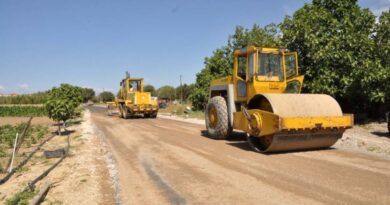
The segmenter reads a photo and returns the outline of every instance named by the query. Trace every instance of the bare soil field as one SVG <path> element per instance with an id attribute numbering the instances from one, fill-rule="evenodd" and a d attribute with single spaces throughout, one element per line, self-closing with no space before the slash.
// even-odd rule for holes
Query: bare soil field
<path id="1" fill-rule="evenodd" d="M 0 126 L 3 125 L 8 125 L 6 124 L 14 125 L 27 122 L 29 118 L 30 117 L 0 117 Z M 47 117 L 34 117 L 32 121 L 30 122 L 34 125 L 51 125 L 55 122 L 54 121 Z"/>
<path id="2" fill-rule="evenodd" d="M 70 134 L 70 142 L 71 146 L 69 155 L 46 177 L 37 184 L 38 189 L 47 182 L 51 182 L 55 184 L 50 190 L 43 204 L 115 204 L 114 195 L 105 157 L 105 151 L 101 144 L 101 140 L 91 133 L 88 121 L 89 117 L 87 112 L 82 120 L 69 128 Z M 56 136 L 42 147 L 27 164 L 24 168 L 19 171 L 6 183 L 0 186 L 0 204 L 4 204 L 6 200 L 10 198 L 26 187 L 28 183 L 57 161 L 59 158 L 47 159 L 43 156 L 43 150 L 52 150 L 65 147 L 67 144 L 67 135 L 62 136 Z M 50 121 L 42 118 L 41 123 Z M 20 150 L 27 154 L 30 150 Z"/>

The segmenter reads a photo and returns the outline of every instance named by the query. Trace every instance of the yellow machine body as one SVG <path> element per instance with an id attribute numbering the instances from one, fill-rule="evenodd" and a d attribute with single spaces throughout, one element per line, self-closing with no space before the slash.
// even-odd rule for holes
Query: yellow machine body
<path id="1" fill-rule="evenodd" d="M 324 148 L 332 146 L 342 135 L 345 130 L 353 126 L 353 115 L 343 114 L 339 105 L 335 99 L 328 95 L 320 94 L 300 94 L 304 77 L 298 73 L 297 52 L 288 52 L 282 49 L 270 48 L 250 47 L 234 51 L 234 64 L 233 75 L 212 81 L 210 88 L 210 99 L 217 96 L 223 97 L 226 102 L 229 128 L 245 131 L 248 135 L 249 144 L 257 151 L 269 152 Z M 210 111 L 210 105 L 206 109 L 206 123 L 210 132 L 218 128 L 216 122 L 218 117 L 215 111 Z M 213 123 L 209 124 L 211 118 Z"/>
<path id="2" fill-rule="evenodd" d="M 135 115 L 141 115 L 141 114 L 145 117 L 149 117 L 156 118 L 158 111 L 158 105 L 156 97 L 152 97 L 150 92 L 144 92 L 143 88 L 144 84 L 143 78 L 133 78 L 127 77 L 121 81 L 120 86 L 119 97 L 118 95 L 114 102 L 108 102 L 107 105 L 109 112 L 113 109 L 118 109 L 121 117 L 124 118 L 128 118 Z"/>

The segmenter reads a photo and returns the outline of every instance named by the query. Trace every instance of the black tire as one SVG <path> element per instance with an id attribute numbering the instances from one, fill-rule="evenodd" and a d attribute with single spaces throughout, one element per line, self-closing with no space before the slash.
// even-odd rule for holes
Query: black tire
<path id="1" fill-rule="evenodd" d="M 214 139 L 225 139 L 231 134 L 232 130 L 232 128 L 229 122 L 228 115 L 227 105 L 225 100 L 223 97 L 219 96 L 215 96 L 210 99 L 206 107 L 206 111 L 205 116 L 206 126 L 208 133 L 209 137 L 213 138 Z M 210 119 L 210 112 L 214 112 L 214 115 L 216 115 L 216 120 Z M 213 111 L 211 110 L 216 109 Z"/>
<path id="2" fill-rule="evenodd" d="M 157 118 L 157 112 L 153 113 L 151 113 L 150 116 L 150 118 Z"/>
<path id="3" fill-rule="evenodd" d="M 130 112 L 129 114 L 128 110 L 126 106 L 123 106 L 123 117 L 124 119 L 128 119 L 130 116 Z"/>
<path id="4" fill-rule="evenodd" d="M 119 105 L 119 114 L 120 118 L 124 118 L 123 111 L 123 105 Z"/>

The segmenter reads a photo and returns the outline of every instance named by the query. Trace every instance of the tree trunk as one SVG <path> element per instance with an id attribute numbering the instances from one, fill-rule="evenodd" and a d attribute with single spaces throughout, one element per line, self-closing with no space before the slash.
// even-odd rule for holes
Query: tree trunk
<path id="1" fill-rule="evenodd" d="M 63 124 L 64 132 L 68 131 L 66 129 L 66 121 L 64 119 Z"/>
<path id="2" fill-rule="evenodd" d="M 61 128 L 60 121 L 57 121 L 58 125 L 58 135 L 61 135 Z"/>

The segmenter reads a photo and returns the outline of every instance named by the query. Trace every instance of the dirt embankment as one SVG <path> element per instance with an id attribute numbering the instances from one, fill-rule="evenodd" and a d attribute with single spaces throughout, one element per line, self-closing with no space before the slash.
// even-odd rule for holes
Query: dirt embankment
<path id="1" fill-rule="evenodd" d="M 343 136 L 334 146 L 335 148 L 347 150 L 349 151 L 360 152 L 372 155 L 383 157 L 390 159 L 390 135 L 388 132 L 386 123 L 371 123 L 363 125 L 355 125 L 353 128 L 346 131 Z"/>

